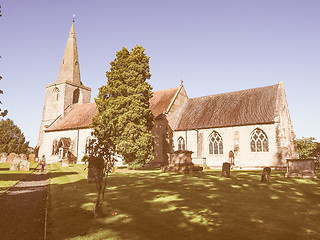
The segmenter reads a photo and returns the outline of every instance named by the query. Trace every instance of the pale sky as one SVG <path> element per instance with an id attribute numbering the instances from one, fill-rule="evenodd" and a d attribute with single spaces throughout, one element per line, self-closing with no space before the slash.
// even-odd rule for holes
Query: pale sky
<path id="1" fill-rule="evenodd" d="M 150 59 L 151 84 L 155 90 L 178 87 L 182 78 L 189 98 L 277 84 L 283 80 L 285 88 L 292 122 L 297 137 L 314 137 L 320 142 L 320 115 L 320 0 L 224 0 L 218 1 L 193 0 L 144 0 L 91 1 L 77 0 L 3 0 L 1 4 L 2 17 L 0 19 L 0 74 L 3 78 L 0 83 L 0 88 L 5 92 L 0 97 L 2 103 L 1 108 L 9 111 L 7 117 L 12 119 L 22 130 L 33 148 L 37 143 L 44 101 L 45 86 L 56 81 L 63 54 L 72 22 L 72 17 L 75 13 L 75 26 L 81 75 L 81 81 L 87 86 L 92 88 L 92 102 L 97 95 L 99 87 L 106 84 L 105 72 L 111 68 L 109 64 L 115 57 L 116 52 L 124 46 L 130 50 L 137 44 L 142 45 Z"/>

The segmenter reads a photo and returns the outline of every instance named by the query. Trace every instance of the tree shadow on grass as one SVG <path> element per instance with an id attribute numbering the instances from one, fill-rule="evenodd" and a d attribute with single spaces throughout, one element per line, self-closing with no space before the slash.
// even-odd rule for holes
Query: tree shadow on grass
<path id="1" fill-rule="evenodd" d="M 152 172 L 146 173 L 115 173 L 110 176 L 105 198 L 105 217 L 97 219 L 93 217 L 93 211 L 96 198 L 96 190 L 94 184 L 87 184 L 84 178 L 71 183 L 61 184 L 51 184 L 50 189 L 50 206 L 48 230 L 48 239 L 67 239 L 71 238 L 86 239 L 105 239 L 109 238 L 122 239 L 217 239 L 289 239 L 320 238 L 318 231 L 318 216 L 320 212 L 319 180 L 284 179 L 283 172 L 272 172 L 271 184 L 260 183 L 261 171 L 231 171 L 231 178 L 220 178 L 221 171 L 208 171 L 201 175 L 188 175 L 169 173 Z"/>

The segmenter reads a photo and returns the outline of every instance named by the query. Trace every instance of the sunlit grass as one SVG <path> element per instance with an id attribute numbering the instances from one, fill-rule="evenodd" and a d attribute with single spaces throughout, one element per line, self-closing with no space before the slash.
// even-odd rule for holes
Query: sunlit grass
<path id="1" fill-rule="evenodd" d="M 110 176 L 105 197 L 105 216 L 101 218 L 94 218 L 92 214 L 96 197 L 95 185 L 86 183 L 87 173 L 84 169 L 84 165 L 73 165 L 68 168 L 63 168 L 59 165 L 51 165 L 50 197 L 49 206 L 48 239 L 319 239 L 320 191 L 319 180 L 301 179 L 285 179 L 284 172 L 272 171 L 271 184 L 260 183 L 261 171 L 231 171 L 231 178 L 220 178 L 221 172 L 217 170 L 209 170 L 200 175 L 193 175 L 169 173 L 164 173 L 156 171 L 115 172 Z"/>
<path id="2" fill-rule="evenodd" d="M 0 163 L 0 194 L 10 187 L 12 186 L 22 179 L 29 175 L 30 172 L 10 171 L 9 172 L 10 167 L 10 163 Z M 35 162 L 31 162 L 30 165 L 30 171 L 31 171 L 39 164 Z"/>

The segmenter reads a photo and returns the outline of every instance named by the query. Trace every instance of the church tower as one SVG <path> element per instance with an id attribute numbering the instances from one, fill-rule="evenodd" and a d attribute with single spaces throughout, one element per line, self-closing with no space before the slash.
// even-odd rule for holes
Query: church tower
<path id="1" fill-rule="evenodd" d="M 80 72 L 78 55 L 75 32 L 74 27 L 74 20 L 73 20 L 70 32 L 62 60 L 57 80 L 55 83 L 46 86 L 45 98 L 43 110 L 42 120 L 40 128 L 39 136 L 39 140 L 37 146 L 41 148 L 41 145 L 43 140 L 43 136 L 45 129 L 54 123 L 58 119 L 66 113 L 76 104 L 90 103 L 91 93 L 91 88 L 84 86 L 80 79 Z"/>

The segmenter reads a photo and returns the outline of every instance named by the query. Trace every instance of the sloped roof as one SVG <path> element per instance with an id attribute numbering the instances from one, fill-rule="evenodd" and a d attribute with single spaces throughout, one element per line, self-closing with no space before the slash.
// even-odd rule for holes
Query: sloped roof
<path id="1" fill-rule="evenodd" d="M 163 113 L 163 112 L 167 110 L 175 95 L 179 89 L 181 87 L 176 87 L 178 88 L 174 88 L 156 91 L 153 94 L 153 96 L 150 100 L 150 107 L 149 107 L 154 117 L 156 117 Z"/>
<path id="2" fill-rule="evenodd" d="M 223 127 L 270 123 L 274 122 L 278 84 L 275 85 L 239 91 L 194 98 L 188 99 L 188 100 L 180 116 L 180 118 L 176 126 L 175 130 L 200 129 L 206 128 Z"/>
<path id="3" fill-rule="evenodd" d="M 97 108 L 95 102 L 91 102 L 93 103 L 90 103 L 75 105 L 71 111 L 64 117 L 63 117 L 46 130 L 47 131 L 52 131 L 67 130 L 83 128 L 88 128 L 88 126 L 91 122 L 92 121 L 92 117 L 96 115 L 97 113 Z"/>
<path id="4" fill-rule="evenodd" d="M 91 122 L 94 115 L 96 115 L 98 111 L 95 102 L 90 103 L 75 105 L 71 111 L 65 116 L 63 117 L 45 131 L 52 131 L 69 130 L 83 128 L 88 128 L 88 126 Z M 168 108 L 175 95 L 179 88 L 180 87 L 169 89 L 157 91 L 153 92 L 153 96 L 150 100 L 150 109 L 155 118 L 156 117 L 161 114 Z"/>
<path id="5" fill-rule="evenodd" d="M 71 144 L 71 140 L 70 138 L 66 138 L 64 137 L 60 139 L 58 146 L 59 148 L 61 147 L 65 148 L 69 148 Z"/>

